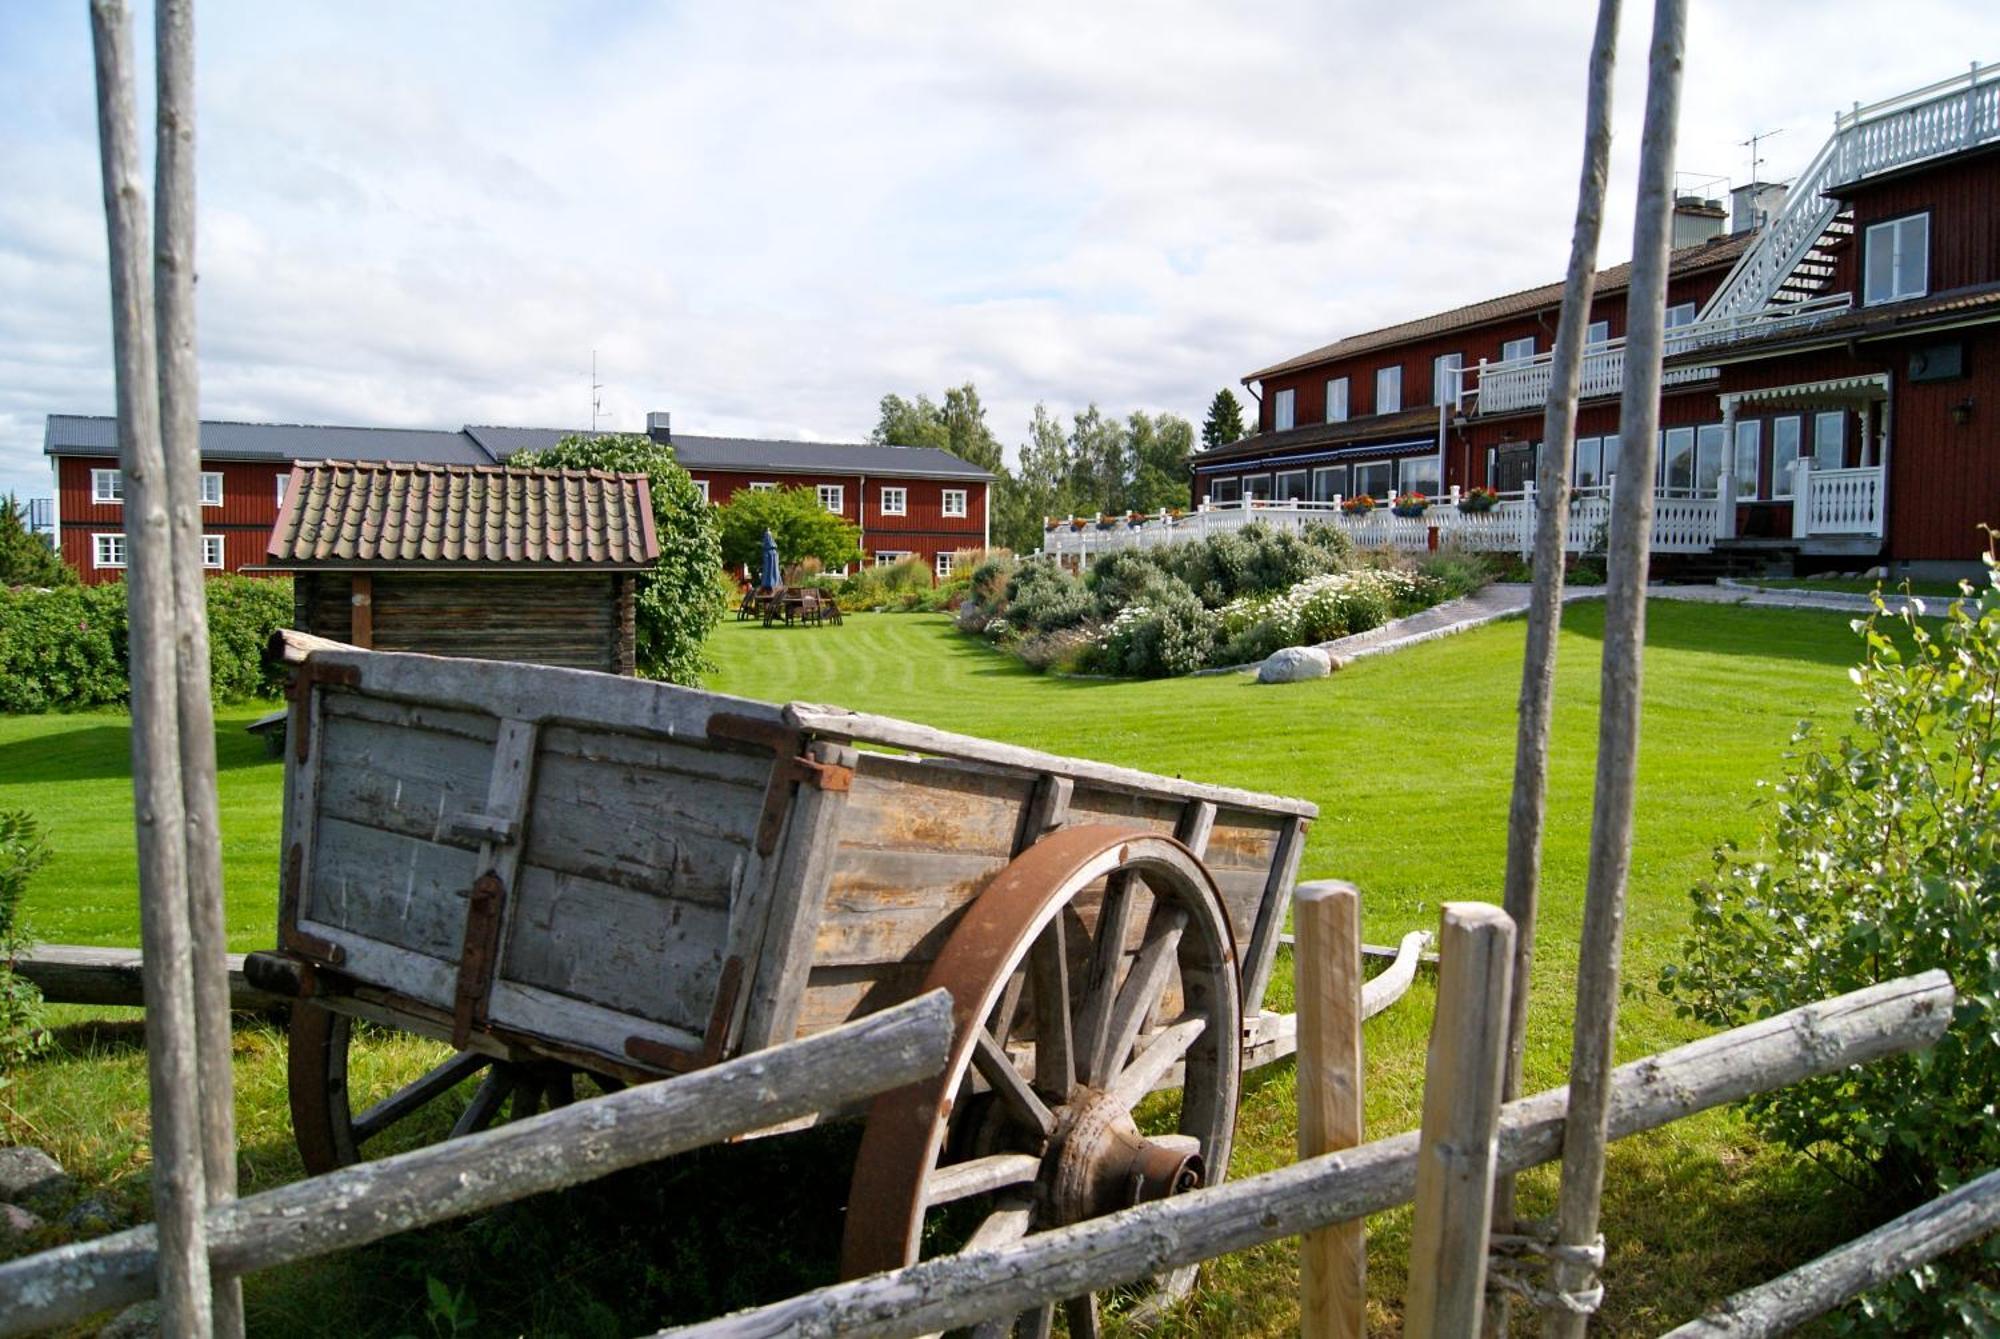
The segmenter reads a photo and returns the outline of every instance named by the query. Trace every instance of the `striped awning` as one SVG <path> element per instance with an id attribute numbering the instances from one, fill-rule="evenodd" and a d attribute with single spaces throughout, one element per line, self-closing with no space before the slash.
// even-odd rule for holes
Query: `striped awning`
<path id="1" fill-rule="evenodd" d="M 1767 408 L 1856 407 L 1869 402 L 1887 400 L 1890 390 L 1889 373 L 1882 372 L 1722 394 L 1719 399 L 1723 409 L 1751 407 Z"/>

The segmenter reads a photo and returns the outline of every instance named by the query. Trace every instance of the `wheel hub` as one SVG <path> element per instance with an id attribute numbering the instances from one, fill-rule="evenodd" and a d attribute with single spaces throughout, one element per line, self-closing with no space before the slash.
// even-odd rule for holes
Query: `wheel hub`
<path id="1" fill-rule="evenodd" d="M 1050 1151 L 1054 1173 L 1046 1180 L 1051 1211 L 1058 1224 L 1068 1225 L 1144 1202 L 1157 1200 L 1198 1188 L 1204 1182 L 1205 1168 L 1200 1152 L 1180 1145 L 1154 1141 L 1139 1132 L 1126 1108 L 1098 1089 L 1075 1089 Z"/>

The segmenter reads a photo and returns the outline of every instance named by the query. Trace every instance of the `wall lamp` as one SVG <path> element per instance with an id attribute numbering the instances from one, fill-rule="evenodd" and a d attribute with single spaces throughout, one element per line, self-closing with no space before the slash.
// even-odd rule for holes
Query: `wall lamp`
<path id="1" fill-rule="evenodd" d="M 1975 404 L 1975 398 L 1968 395 L 1965 399 L 1951 406 L 1950 412 L 1952 420 L 1956 425 L 1963 426 L 1971 421 Z"/>

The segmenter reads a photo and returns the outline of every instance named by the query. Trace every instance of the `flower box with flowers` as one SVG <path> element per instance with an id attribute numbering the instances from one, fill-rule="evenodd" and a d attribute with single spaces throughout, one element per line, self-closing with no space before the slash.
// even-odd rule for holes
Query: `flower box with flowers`
<path id="1" fill-rule="evenodd" d="M 1070 526 L 1073 531 L 1079 532 L 1085 529 L 1089 522 L 1083 518 L 1073 518 L 1070 522 Z"/>
<path id="2" fill-rule="evenodd" d="M 1472 487 L 1460 496 L 1458 505 L 1461 512 L 1471 514 L 1489 512 L 1497 505 L 1499 498 L 1497 490 L 1489 487 Z"/>
<path id="3" fill-rule="evenodd" d="M 1421 493 L 1414 492 L 1399 495 L 1390 503 L 1393 515 L 1404 518 L 1421 518 L 1432 504 L 1431 499 Z"/>
<path id="4" fill-rule="evenodd" d="M 1362 494 L 1344 499 L 1340 504 L 1341 513 L 1349 515 L 1366 515 L 1374 510 L 1378 504 L 1369 494 Z"/>
<path id="5" fill-rule="evenodd" d="M 1107 515 L 1100 513 L 1096 518 L 1096 525 L 1101 530 L 1111 530 L 1119 524 L 1120 518 Z"/>

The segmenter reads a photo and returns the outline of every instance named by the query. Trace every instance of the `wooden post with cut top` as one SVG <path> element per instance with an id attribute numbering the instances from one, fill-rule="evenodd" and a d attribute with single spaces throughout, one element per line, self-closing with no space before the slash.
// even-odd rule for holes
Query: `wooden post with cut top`
<path id="1" fill-rule="evenodd" d="M 1488 1239 L 1496 1165 L 1500 1102 L 1505 1064 L 1515 931 L 1512 921 L 1498 906 L 1456 901 L 1442 907 L 1439 953 L 1439 991 L 1426 1068 L 1405 1331 L 1409 1339 L 1472 1339 L 1483 1321 Z"/>
<path id="2" fill-rule="evenodd" d="M 1296 992 L 1299 1044 L 1297 1057 L 1298 1150 L 1301 1160 L 1359 1146 L 1363 1136 L 1362 981 L 1358 890 L 1348 884 L 1325 881 L 1300 885 L 1294 897 Z M 1365 1332 L 1365 1220 L 1359 1218 L 1304 1234 L 1300 1241 L 1302 1339 L 1359 1339 Z"/>

